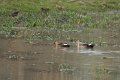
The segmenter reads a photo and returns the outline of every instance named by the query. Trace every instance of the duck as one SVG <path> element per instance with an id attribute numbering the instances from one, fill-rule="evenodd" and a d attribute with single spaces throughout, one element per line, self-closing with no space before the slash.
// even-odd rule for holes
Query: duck
<path id="1" fill-rule="evenodd" d="M 85 48 L 89 49 L 93 49 L 95 45 L 92 43 L 85 43 L 81 45 L 85 46 Z"/>
<path id="2" fill-rule="evenodd" d="M 20 11 L 15 11 L 10 15 L 13 17 L 14 17 L 18 16 L 19 12 Z"/>
<path id="3" fill-rule="evenodd" d="M 55 43 L 54 41 L 55 46 L 58 47 L 58 46 L 61 47 L 70 47 L 71 45 L 67 43 L 64 43 L 56 41 Z"/>
<path id="4" fill-rule="evenodd" d="M 77 42 L 77 46 L 78 48 L 81 47 L 88 49 L 93 49 L 95 45 L 93 42 L 87 43 L 83 43 L 78 40 Z"/>

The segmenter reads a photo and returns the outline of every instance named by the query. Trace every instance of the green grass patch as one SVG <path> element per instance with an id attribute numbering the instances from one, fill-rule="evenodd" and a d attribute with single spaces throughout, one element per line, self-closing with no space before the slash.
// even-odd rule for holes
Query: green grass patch
<path id="1" fill-rule="evenodd" d="M 10 35 L 11 35 L 11 30 L 12 32 L 14 27 L 20 28 L 25 27 L 28 29 L 31 29 L 36 28 L 40 31 L 44 30 L 45 29 L 49 31 L 45 34 L 37 35 L 39 34 L 33 35 L 30 36 L 36 38 L 38 38 L 37 37 L 51 40 L 58 37 L 58 38 L 62 37 L 67 39 L 72 37 L 67 33 L 71 33 L 73 34 L 78 33 L 84 31 L 91 31 L 94 29 L 101 29 L 106 30 L 114 27 L 119 26 L 120 20 L 120 14 L 118 13 L 115 14 L 111 12 L 112 13 L 106 12 L 108 11 L 112 11 L 119 10 L 120 8 L 120 0 L 104 0 L 100 1 L 96 0 L 85 0 L 87 1 L 81 0 L 57 0 L 59 1 L 53 0 L 35 0 L 37 1 L 31 0 L 19 0 L 21 1 L 15 0 L 10 1 L 6 0 L 1 0 L 0 3 L 0 28 L 1 34 Z M 13 17 L 11 16 L 13 12 L 18 11 L 19 11 L 19 13 L 17 16 Z M 56 30 L 59 31 L 54 33 L 57 35 L 52 34 L 53 30 L 54 31 Z M 60 34 L 61 32 L 65 34 L 65 35 Z M 33 34 L 35 33 L 33 30 Z"/>

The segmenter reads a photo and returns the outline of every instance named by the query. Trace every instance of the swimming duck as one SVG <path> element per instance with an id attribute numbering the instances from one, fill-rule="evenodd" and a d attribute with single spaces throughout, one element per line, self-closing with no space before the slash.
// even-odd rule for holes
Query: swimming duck
<path id="1" fill-rule="evenodd" d="M 93 42 L 87 43 L 83 43 L 78 40 L 77 42 L 77 46 L 78 48 L 81 47 L 88 49 L 93 49 L 95 45 L 94 44 Z"/>
<path id="2" fill-rule="evenodd" d="M 93 49 L 95 45 L 92 43 L 85 43 L 81 45 L 85 46 L 85 48 L 89 49 Z"/>
<path id="3" fill-rule="evenodd" d="M 57 41 L 54 43 L 56 47 L 60 46 L 61 47 L 70 47 L 70 44 L 66 43 L 58 42 Z"/>

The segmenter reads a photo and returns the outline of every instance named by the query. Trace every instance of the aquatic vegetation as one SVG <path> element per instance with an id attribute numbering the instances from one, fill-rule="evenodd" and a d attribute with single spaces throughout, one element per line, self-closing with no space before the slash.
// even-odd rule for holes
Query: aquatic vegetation
<path id="1" fill-rule="evenodd" d="M 72 65 L 68 64 L 60 64 L 58 68 L 59 71 L 61 71 L 69 73 L 73 73 L 75 70 L 75 69 Z"/>
<path id="2" fill-rule="evenodd" d="M 18 58 L 18 56 L 16 55 L 10 55 L 8 58 L 12 60 L 17 60 Z"/>

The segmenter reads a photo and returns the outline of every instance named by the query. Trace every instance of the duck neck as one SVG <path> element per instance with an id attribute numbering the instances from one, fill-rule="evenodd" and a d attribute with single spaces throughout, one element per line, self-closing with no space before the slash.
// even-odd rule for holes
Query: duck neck
<path id="1" fill-rule="evenodd" d="M 76 42 L 77 44 L 77 48 L 81 47 L 80 46 L 80 41 L 78 39 Z"/>
<path id="2" fill-rule="evenodd" d="M 55 45 L 56 49 L 58 46 L 58 42 L 56 40 Z"/>

